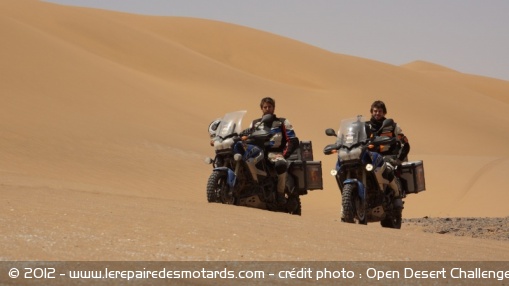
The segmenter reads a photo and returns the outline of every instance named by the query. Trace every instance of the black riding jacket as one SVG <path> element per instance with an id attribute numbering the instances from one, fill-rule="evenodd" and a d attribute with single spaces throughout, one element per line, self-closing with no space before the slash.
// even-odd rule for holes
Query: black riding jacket
<path id="1" fill-rule="evenodd" d="M 403 133 L 400 127 L 399 127 L 395 121 L 392 126 L 385 127 L 380 136 L 387 136 L 396 138 L 396 142 L 390 146 L 386 146 L 382 147 L 379 151 L 383 156 L 389 155 L 394 156 L 401 161 L 407 161 L 407 157 L 410 150 L 410 146 L 409 142 L 407 138 Z M 380 119 L 382 120 L 377 120 L 373 117 L 368 121 L 366 123 L 366 130 L 368 134 L 368 137 L 370 137 L 374 134 L 380 129 L 385 118 Z"/>

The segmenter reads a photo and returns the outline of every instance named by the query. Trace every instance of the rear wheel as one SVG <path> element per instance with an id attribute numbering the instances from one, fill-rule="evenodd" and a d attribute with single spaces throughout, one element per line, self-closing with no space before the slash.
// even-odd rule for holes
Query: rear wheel
<path id="1" fill-rule="evenodd" d="M 287 205 L 286 203 L 288 213 L 295 215 L 299 215 L 299 217 L 302 213 L 301 203 L 300 196 L 296 195 L 298 196 L 290 196 L 287 201 Z"/>
<path id="2" fill-rule="evenodd" d="M 287 175 L 285 192 L 287 197 L 286 210 L 289 213 L 295 215 L 299 215 L 299 217 L 302 213 L 301 203 L 299 191 L 295 189 L 295 180 L 291 174 Z"/>
<path id="3" fill-rule="evenodd" d="M 357 194 L 355 194 L 354 199 L 355 204 L 355 208 L 358 220 L 358 223 L 361 224 L 367 225 L 367 217 L 366 212 L 367 214 L 366 205 L 366 201 L 363 199 Z"/>
<path id="4" fill-rule="evenodd" d="M 402 218 L 402 210 L 403 209 L 399 208 L 398 209 L 394 209 L 390 215 L 388 215 L 380 222 L 382 227 L 390 228 L 399 229 L 401 228 Z"/>
<path id="5" fill-rule="evenodd" d="M 393 198 L 393 200 L 391 204 L 392 205 L 392 209 L 381 222 L 381 226 L 383 227 L 399 229 L 401 228 L 402 221 L 402 217 L 403 203 L 404 203 L 401 198 Z M 396 184 L 401 185 L 400 184 L 399 180 L 396 180 Z M 400 190 L 403 189 L 399 186 L 398 187 Z"/>
<path id="6" fill-rule="evenodd" d="M 213 171 L 208 180 L 207 187 L 207 200 L 209 203 L 214 202 L 218 203 L 223 202 L 224 204 L 224 195 L 228 190 L 227 178 L 226 173 L 217 171 Z"/>

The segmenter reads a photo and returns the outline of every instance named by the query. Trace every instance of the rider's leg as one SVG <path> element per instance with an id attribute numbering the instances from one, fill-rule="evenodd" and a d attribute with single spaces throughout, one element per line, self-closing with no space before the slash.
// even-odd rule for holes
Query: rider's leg
<path id="1" fill-rule="evenodd" d="M 403 202 L 402 198 L 403 192 L 401 186 L 401 184 L 399 180 L 395 174 L 395 167 L 393 167 L 390 163 L 386 163 L 387 165 L 387 170 L 386 168 L 387 173 L 387 177 L 385 178 L 389 180 L 389 186 L 394 192 L 393 205 L 394 209 L 398 210 L 402 210 L 403 208 Z M 386 173 L 385 171 L 384 174 Z"/>
<path id="2" fill-rule="evenodd" d="M 258 177 L 257 173 L 258 173 L 257 169 L 256 164 L 262 160 L 264 156 L 262 151 L 257 156 L 252 158 L 248 158 L 246 161 L 246 163 L 255 182 L 258 182 Z"/>
<path id="3" fill-rule="evenodd" d="M 278 176 L 277 191 L 277 199 L 280 204 L 282 204 L 286 203 L 285 192 L 287 172 L 287 162 L 283 156 L 279 153 L 270 153 L 269 156 L 270 161 L 274 164 L 276 172 Z"/>
<path id="4" fill-rule="evenodd" d="M 399 183 L 395 175 L 395 168 L 390 164 L 391 163 L 385 162 L 383 167 L 385 167 L 382 173 L 382 177 L 388 182 L 388 186 L 394 191 L 394 197 L 399 198 L 401 198 L 401 188 Z"/>
<path id="5" fill-rule="evenodd" d="M 286 201 L 285 195 L 286 179 L 287 175 L 286 171 L 281 174 L 278 174 L 278 178 L 277 191 L 278 202 L 283 203 L 287 202 Z"/>
<path id="6" fill-rule="evenodd" d="M 243 159 L 246 163 L 254 181 L 258 182 L 257 168 L 256 165 L 259 162 L 264 159 L 264 154 L 261 149 L 254 145 L 246 144 L 242 144 L 242 142 L 235 143 L 234 150 L 235 152 L 243 155 Z"/>

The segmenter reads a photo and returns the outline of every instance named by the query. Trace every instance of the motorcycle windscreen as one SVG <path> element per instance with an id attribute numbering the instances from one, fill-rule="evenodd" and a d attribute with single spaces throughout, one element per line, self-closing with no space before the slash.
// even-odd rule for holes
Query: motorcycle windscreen
<path id="1" fill-rule="evenodd" d="M 222 138 L 234 133 L 241 134 L 239 133 L 243 130 L 241 126 L 242 122 L 242 120 L 247 111 L 243 110 L 242 111 L 238 111 L 232 112 L 225 114 L 220 123 L 217 129 L 217 131 L 216 136 L 220 136 Z"/>
<path id="2" fill-rule="evenodd" d="M 341 121 L 340 128 L 338 134 L 337 143 L 346 147 L 350 147 L 358 143 L 367 139 L 367 137 L 365 121 L 362 116 L 357 116 L 359 117 L 345 119 Z"/>

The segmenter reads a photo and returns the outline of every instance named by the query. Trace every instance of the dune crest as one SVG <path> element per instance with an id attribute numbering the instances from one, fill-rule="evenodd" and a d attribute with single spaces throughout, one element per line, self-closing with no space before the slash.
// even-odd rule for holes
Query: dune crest
<path id="1" fill-rule="evenodd" d="M 417 71 L 424 71 L 443 72 L 453 72 L 458 73 L 458 71 L 451 69 L 441 65 L 429 62 L 418 60 L 405 64 L 401 65 L 401 68 L 402 67 Z"/>
<path id="2" fill-rule="evenodd" d="M 477 241 L 467 238 L 450 238 L 419 232 L 404 224 L 400 231 L 383 229 L 377 224 L 363 226 L 342 224 L 338 220 L 341 198 L 334 178 L 327 174 L 335 165 L 335 157 L 322 155 L 323 147 L 335 140 L 324 135 L 325 128 L 337 128 L 341 119 L 359 115 L 369 116 L 369 106 L 375 100 L 385 100 L 391 116 L 400 124 L 411 142 L 410 160 L 424 160 L 427 191 L 406 198 L 404 217 L 507 216 L 507 176 L 509 151 L 507 144 L 509 82 L 456 72 L 436 64 L 417 61 L 400 67 L 368 59 L 332 53 L 291 39 L 241 26 L 202 19 L 146 16 L 51 4 L 33 0 L 7 0 L 0 2 L 0 62 L 0 187 L 2 194 L 1 222 L 5 229 L 0 243 L 14 246 L 0 255 L 3 260 L 304 260 L 503 260 L 509 257 L 507 242 L 483 242 L 483 250 L 478 250 Z M 248 110 L 243 127 L 260 115 L 259 100 L 270 95 L 277 101 L 276 114 L 290 119 L 300 140 L 312 140 L 316 160 L 322 161 L 324 190 L 314 191 L 302 198 L 303 215 L 299 217 L 253 209 L 206 203 L 205 187 L 212 167 L 203 163 L 204 157 L 213 156 L 206 127 L 214 119 L 234 110 Z M 289 242 L 282 251 L 274 241 Z M 352 246 L 351 241 L 367 242 Z"/>

